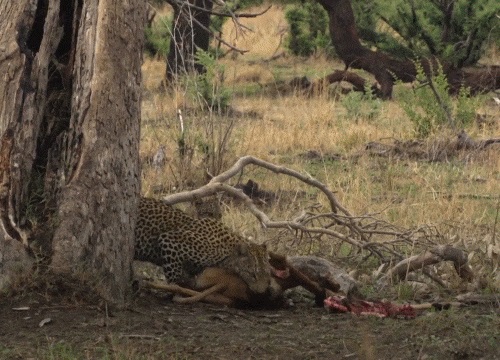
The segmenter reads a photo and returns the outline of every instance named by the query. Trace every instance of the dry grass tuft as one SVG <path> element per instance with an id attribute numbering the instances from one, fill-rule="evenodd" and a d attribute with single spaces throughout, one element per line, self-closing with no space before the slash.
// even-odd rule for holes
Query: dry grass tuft
<path id="1" fill-rule="evenodd" d="M 270 57 L 278 51 L 282 49 L 282 41 L 280 41 L 285 34 L 287 28 L 287 24 L 284 15 L 283 6 L 279 5 L 274 5 L 271 9 L 261 16 L 254 18 L 243 18 L 239 20 L 244 26 L 248 27 L 251 31 L 246 30 L 242 31 L 235 28 L 234 24 L 230 21 L 226 22 L 223 28 L 223 32 L 226 40 L 237 47 L 243 49 L 250 51 L 244 56 L 245 60 L 266 58 Z M 256 13 L 260 12 L 267 8 L 267 5 L 249 9 L 244 12 L 251 12 Z"/>

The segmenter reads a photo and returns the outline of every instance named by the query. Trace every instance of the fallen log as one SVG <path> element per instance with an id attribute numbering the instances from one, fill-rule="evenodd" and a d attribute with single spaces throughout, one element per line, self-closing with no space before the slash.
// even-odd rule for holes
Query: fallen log
<path id="1" fill-rule="evenodd" d="M 337 70 L 321 79 L 320 79 L 309 85 L 308 90 L 310 94 L 318 94 L 323 92 L 330 84 L 343 81 L 349 83 L 353 86 L 353 90 L 360 92 L 365 92 L 367 88 L 365 79 L 359 75 L 353 72 L 347 71 Z M 378 96 L 382 96 L 376 84 L 375 84 L 370 87 L 372 92 Z"/>
<path id="2" fill-rule="evenodd" d="M 328 260 L 315 256 L 293 256 L 288 258 L 288 264 L 311 280 L 319 284 L 320 286 L 333 292 L 337 292 L 339 291 L 349 296 L 360 298 L 361 296 L 357 282 L 343 269 Z"/>
<path id="3" fill-rule="evenodd" d="M 463 130 L 457 135 L 457 149 L 480 149 L 480 150 L 484 149 L 488 146 L 495 143 L 500 143 L 500 138 L 493 138 L 482 140 L 477 141 L 473 139 Z"/>
<path id="4" fill-rule="evenodd" d="M 496 306 L 500 308 L 500 293 L 492 294 L 480 294 L 469 293 L 465 294 L 457 295 L 456 300 L 459 302 L 471 305 L 478 304 L 489 305 Z"/>
<path id="5" fill-rule="evenodd" d="M 330 291 L 337 292 L 341 286 L 333 281 L 329 282 L 324 282 L 324 284 L 319 284 L 317 280 L 322 280 L 318 277 L 312 278 L 308 275 L 307 275 L 295 265 L 291 263 L 287 257 L 274 253 L 270 253 L 270 264 L 275 269 L 280 269 L 287 272 L 285 275 L 276 275 L 275 280 L 280 287 L 282 292 L 288 289 L 301 286 L 315 295 L 315 301 L 318 306 L 322 306 L 323 302 L 326 297 L 326 293 L 325 289 L 329 289 Z M 305 264 L 299 264 L 299 267 L 306 268 Z M 311 269 L 309 272 L 313 274 L 316 272 Z"/>
<path id="6" fill-rule="evenodd" d="M 473 272 L 468 263 L 467 254 L 461 250 L 448 245 L 441 245 L 425 251 L 421 254 L 412 256 L 399 262 L 384 275 L 378 282 L 379 286 L 384 286 L 389 283 L 396 282 L 406 279 L 408 274 L 416 270 L 423 269 L 427 266 L 445 261 L 449 261 L 453 262 L 454 267 L 458 275 L 464 280 L 470 282 L 473 280 L 474 276 Z"/>

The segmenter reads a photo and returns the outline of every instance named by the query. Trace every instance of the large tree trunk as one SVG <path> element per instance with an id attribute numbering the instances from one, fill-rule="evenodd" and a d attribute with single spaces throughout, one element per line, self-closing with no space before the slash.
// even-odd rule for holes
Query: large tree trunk
<path id="1" fill-rule="evenodd" d="M 207 30 L 210 26 L 210 12 L 213 7 L 213 1 L 209 0 L 187 0 L 182 7 L 173 1 L 169 1 L 174 10 L 174 14 L 172 28 L 169 51 L 167 58 L 166 77 L 167 81 L 171 81 L 179 75 L 195 72 L 202 74 L 205 70 L 203 65 L 196 62 L 195 56 L 198 48 L 207 51 L 209 47 L 210 38 L 210 34 Z M 196 8 L 189 7 L 188 3 L 193 4 Z M 206 9 L 204 11 L 199 9 Z"/>
<path id="2" fill-rule="evenodd" d="M 380 85 L 380 96 L 384 98 L 391 98 L 393 85 L 396 80 L 400 80 L 404 82 L 414 82 L 417 73 L 413 59 L 403 60 L 395 59 L 379 51 L 373 51 L 363 46 L 360 41 L 350 0 L 316 0 L 328 12 L 330 34 L 335 50 L 347 67 L 362 69 L 372 74 Z M 500 87 L 500 67 L 495 67 L 479 70 L 456 69 L 443 63 L 443 71 L 447 75 L 451 93 L 457 93 L 462 85 L 470 87 L 473 94 L 493 90 Z M 421 64 L 426 74 L 431 74 L 433 69 L 437 69 L 437 59 L 422 59 Z M 325 79 L 329 81 L 335 77 Z"/>
<path id="3" fill-rule="evenodd" d="M 0 232 L 0 251 L 8 252 L 9 262 L 0 267 L 0 285 L 11 276 L 9 270 L 17 263 L 29 263 L 27 254 L 41 258 L 54 274 L 75 279 L 92 279 L 100 295 L 118 304 L 123 303 L 129 294 L 136 208 L 139 194 L 139 163 L 138 158 L 140 111 L 140 86 L 145 2 L 138 0 L 123 1 L 119 0 L 21 0 L 0 0 L 0 72 L 4 80 L 0 82 L 0 133 L 2 137 L 0 160 L 0 174 L 2 181 L 0 192 L 0 212 L 3 228 Z"/>

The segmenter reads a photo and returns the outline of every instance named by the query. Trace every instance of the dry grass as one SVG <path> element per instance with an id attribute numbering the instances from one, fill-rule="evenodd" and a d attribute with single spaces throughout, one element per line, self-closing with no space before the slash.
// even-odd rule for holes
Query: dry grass
<path id="1" fill-rule="evenodd" d="M 263 17 L 243 20 L 249 27 L 257 29 L 256 33 L 236 38 L 226 29 L 226 34 L 241 47 L 251 49 L 250 53 L 235 59 L 225 58 L 222 62 L 226 68 L 226 84 L 233 92 L 232 107 L 242 112 L 243 116 L 224 118 L 194 109 L 188 90 L 180 88 L 170 94 L 158 89 L 164 70 L 163 62 L 147 59 L 144 64 L 144 81 L 147 92 L 143 104 L 143 127 L 141 153 L 143 160 L 150 158 L 161 143 L 166 146 L 170 161 L 163 171 L 158 172 L 145 165 L 143 173 L 143 193 L 154 196 L 154 189 L 161 185 L 168 191 L 176 191 L 179 186 L 179 163 L 176 140 L 179 136 L 179 126 L 175 113 L 178 108 L 183 109 L 185 122 L 189 127 L 190 140 L 193 144 L 205 135 L 203 128 L 211 123 L 227 125 L 230 120 L 235 122 L 227 157 L 228 165 L 240 156 L 251 155 L 308 173 L 327 184 L 337 195 L 342 204 L 355 214 L 375 213 L 382 219 L 406 227 L 428 224 L 435 224 L 446 239 L 465 243 L 468 250 L 478 252 L 478 256 L 486 256 L 488 245 L 496 245 L 491 235 L 500 233 L 500 225 L 496 225 L 500 190 L 500 159 L 498 147 L 479 153 L 465 153 L 444 162 L 433 162 L 369 156 L 364 150 L 367 143 L 373 141 L 409 140 L 414 136 L 412 126 L 396 100 L 383 102 L 379 116 L 374 119 L 359 119 L 355 121 L 347 115 L 341 99 L 330 95 L 308 98 L 298 94 L 270 96 L 262 86 L 306 74 L 316 79 L 341 66 L 322 57 L 305 60 L 290 58 L 281 58 L 272 62 L 261 62 L 276 52 L 280 30 L 284 23 L 281 9 L 275 6 Z M 225 212 L 224 222 L 246 235 L 263 239 L 276 238 L 276 233 L 263 231 L 253 217 L 240 209 L 232 208 Z M 243 183 L 250 177 L 267 190 L 312 191 L 295 180 L 256 169 L 243 174 Z M 304 205 L 325 200 L 320 198 L 292 203 L 287 200 L 268 211 L 274 219 L 291 218 Z M 205 162 L 198 151 L 192 160 L 193 168 L 183 172 L 191 175 L 194 184 L 202 182 Z M 474 126 L 465 130 L 475 138 L 499 137 L 500 126 L 497 120 L 496 125 L 482 128 Z M 327 155 L 340 154 L 344 160 L 318 159 L 307 159 L 300 155 L 312 150 Z M 498 108 L 486 101 L 480 111 L 491 115 L 498 120 Z M 299 253 L 310 249 L 301 245 L 287 250 L 291 253 Z"/>
<path id="2" fill-rule="evenodd" d="M 248 54 L 244 55 L 245 60 L 252 59 L 257 59 L 268 58 L 282 49 L 281 40 L 287 29 L 287 24 L 284 15 L 283 6 L 279 5 L 274 5 L 271 9 L 261 16 L 254 18 L 244 18 L 239 21 L 250 30 L 239 30 L 235 28 L 232 22 L 228 21 L 223 28 L 226 40 L 240 49 L 248 50 Z M 267 5 L 244 11 L 257 13 L 262 11 L 267 8 Z"/>

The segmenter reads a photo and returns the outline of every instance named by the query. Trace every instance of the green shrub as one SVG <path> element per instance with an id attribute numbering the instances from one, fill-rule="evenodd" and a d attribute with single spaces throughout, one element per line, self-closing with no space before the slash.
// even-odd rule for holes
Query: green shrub
<path id="1" fill-rule="evenodd" d="M 145 28 L 145 41 L 144 48 L 145 52 L 151 56 L 156 56 L 167 57 L 169 50 L 172 19 L 171 15 L 161 17 L 150 26 Z"/>
<path id="2" fill-rule="evenodd" d="M 322 6 L 315 2 L 308 2 L 302 5 L 296 5 L 289 7 L 285 14 L 285 16 L 290 27 L 289 34 L 287 41 L 287 46 L 291 53 L 298 56 L 309 56 L 318 51 L 322 50 L 329 54 L 333 54 L 333 49 L 328 31 L 328 16 Z"/>
<path id="3" fill-rule="evenodd" d="M 468 88 L 462 88 L 459 93 L 455 102 L 448 91 L 449 85 L 446 77 L 440 64 L 432 76 L 428 77 L 425 73 L 420 63 L 414 62 L 417 69 L 417 81 L 418 85 L 410 89 L 402 87 L 397 92 L 396 97 L 399 101 L 402 108 L 414 126 L 415 133 L 420 138 L 424 138 L 434 133 L 444 126 L 456 129 L 465 127 L 473 122 L 478 104 L 478 100 L 470 96 L 470 92 Z"/>
<path id="4" fill-rule="evenodd" d="M 500 35 L 500 29 L 497 16 L 499 11 L 498 0 L 461 0 L 445 1 L 423 0 L 416 1 L 398 0 L 351 0 L 358 32 L 362 40 L 369 47 L 375 47 L 380 51 L 386 52 L 395 57 L 404 58 L 434 56 L 459 68 L 476 64 L 486 49 L 494 45 Z"/>
<path id="5" fill-rule="evenodd" d="M 461 87 L 459 92 L 455 109 L 455 117 L 458 124 L 463 126 L 463 127 L 471 125 L 474 121 L 476 117 L 477 109 L 479 106 L 479 98 L 475 97 L 471 97 L 470 92 L 470 88 Z"/>
<path id="6" fill-rule="evenodd" d="M 213 110 L 222 111 L 228 108 L 231 97 L 231 93 L 229 89 L 224 86 L 224 76 L 225 68 L 213 55 L 208 52 L 198 49 L 195 56 L 196 58 L 196 62 L 204 66 L 206 70 L 204 73 L 195 76 L 194 91 L 195 101 L 200 101 L 203 108 L 207 108 Z"/>
<path id="7" fill-rule="evenodd" d="M 347 117 L 356 121 L 361 119 L 372 120 L 376 119 L 380 113 L 382 104 L 380 99 L 376 96 L 371 88 L 367 85 L 364 93 L 357 91 L 352 91 L 344 97 L 342 98 L 341 103 L 344 108 L 345 108 Z"/>

